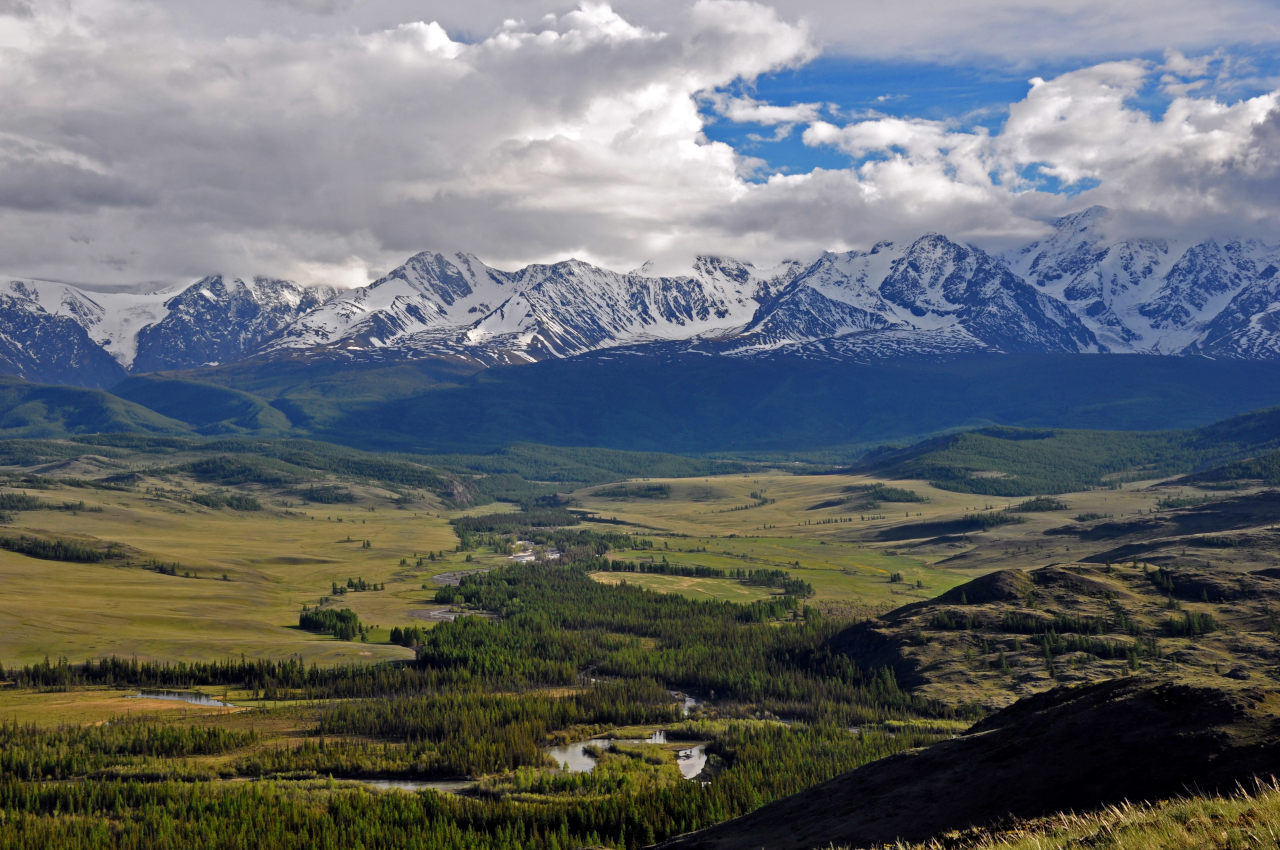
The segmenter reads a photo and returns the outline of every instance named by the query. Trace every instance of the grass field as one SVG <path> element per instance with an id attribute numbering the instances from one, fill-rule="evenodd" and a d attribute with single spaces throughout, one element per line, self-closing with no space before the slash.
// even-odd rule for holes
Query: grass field
<path id="1" fill-rule="evenodd" d="M 433 575 L 509 564 L 507 556 L 484 549 L 459 554 L 449 517 L 516 509 L 502 503 L 449 512 L 430 497 L 397 507 L 395 493 L 367 484 L 342 483 L 356 497 L 355 503 L 303 504 L 267 487 L 241 485 L 235 490 L 259 498 L 261 512 L 204 508 L 189 497 L 210 488 L 177 474 L 146 475 L 126 491 L 67 486 L 31 491 L 45 503 L 84 502 L 83 511 L 21 510 L 0 534 L 31 533 L 91 543 L 116 542 L 128 548 L 125 560 L 89 564 L 47 561 L 0 549 L 0 664 L 17 664 L 64 657 L 74 661 L 111 655 L 177 660 L 235 657 L 299 657 L 311 663 L 410 658 L 410 650 L 385 643 L 391 626 L 429 625 L 435 606 Z M 1026 515 L 1026 522 L 947 543 L 887 542 L 877 538 L 898 526 L 999 510 L 1020 500 L 950 493 L 919 482 L 894 482 L 927 500 L 861 509 L 849 503 L 851 489 L 876 483 L 873 479 L 844 475 L 796 475 L 775 471 L 693 479 L 644 479 L 632 490 L 641 497 L 618 498 L 616 486 L 585 488 L 570 495 L 605 523 L 584 525 L 604 531 L 628 531 L 650 541 L 653 548 L 612 553 L 615 558 L 721 569 L 782 569 L 814 586 L 812 605 L 847 616 L 865 615 L 931 597 L 989 570 L 1074 560 L 1068 545 L 1041 533 L 1083 511 L 1120 516 L 1150 511 L 1159 497 L 1137 485 L 1064 496 L 1066 510 Z M 328 604 L 352 609 L 371 630 L 368 642 L 343 642 L 296 629 L 299 608 L 317 603 L 349 578 L 362 578 L 386 589 L 335 596 Z M 692 597 L 750 601 L 771 592 L 727 580 L 627 574 L 627 581 Z M 173 567 L 175 576 L 145 568 L 154 561 Z"/>
<path id="2" fill-rule="evenodd" d="M 1148 491 L 1151 482 L 1135 482 L 1115 490 L 1096 490 L 1062 496 L 1064 510 L 1022 514 L 1023 522 L 940 543 L 877 540 L 902 525 L 960 519 L 968 515 L 1001 511 L 1026 499 L 956 493 L 935 488 L 922 481 L 893 481 L 893 486 L 911 490 L 928 501 L 900 503 L 882 502 L 878 508 L 861 510 L 842 501 L 857 496 L 848 489 L 873 485 L 883 479 L 844 475 L 791 475 L 781 471 L 694 479 L 643 479 L 642 485 L 666 488 L 666 498 L 617 498 L 617 487 L 588 488 L 574 494 L 584 507 L 603 518 L 630 525 L 637 535 L 652 540 L 658 549 L 617 552 L 617 558 L 642 562 L 666 557 L 671 564 L 722 569 L 785 569 L 815 588 L 814 604 L 864 614 L 931 597 L 994 569 L 1031 567 L 1073 559 L 1069 544 L 1043 534 L 1045 529 L 1066 524 L 1084 512 L 1129 517 L 1153 510 L 1164 493 Z M 889 581 L 895 573 L 902 576 L 902 582 Z"/>
<path id="3" fill-rule="evenodd" d="M 1197 796 L 1139 805 L 1125 803 L 1085 814 L 1066 813 L 1011 825 L 1003 829 L 975 829 L 945 846 L 961 846 L 974 850 L 1066 850 L 1085 846 L 1102 850 L 1245 850 L 1249 848 L 1274 847 L 1280 844 L 1280 790 L 1273 784 L 1229 797 Z M 902 850 L 933 850 L 941 845 L 932 842 L 906 847 Z"/>
<path id="4" fill-rule="evenodd" d="M 661 593 L 675 593 L 690 599 L 717 599 L 740 603 L 750 603 L 775 594 L 767 588 L 744 585 L 734 580 L 728 579 L 678 576 L 637 573 L 596 572 L 591 577 L 605 584 L 615 585 L 624 583 L 643 587 Z"/>
<path id="5" fill-rule="evenodd" d="M 83 499 L 91 510 L 74 513 L 46 511 L 22 512 L 15 526 L 64 538 L 93 538 L 124 543 L 133 550 L 127 567 L 115 563 L 81 564 L 40 560 L 0 550 L 0 657 L 6 664 L 65 656 L 74 661 L 113 654 L 170 659 L 203 659 L 236 656 L 294 656 L 317 662 L 408 657 L 408 650 L 394 646 L 340 642 L 296 629 L 298 610 L 329 594 L 332 583 L 360 577 L 387 585 L 384 591 L 345 594 L 338 604 L 355 609 L 364 621 L 388 626 L 411 621 L 410 611 L 430 603 L 432 593 L 421 588 L 430 575 L 453 568 L 443 561 L 429 563 L 428 568 L 402 568 L 399 561 L 430 550 L 453 550 L 456 540 L 446 521 L 430 512 L 343 505 L 313 505 L 302 509 L 247 512 L 209 509 L 143 493 L 68 490 L 40 491 L 39 498 L 51 502 Z M 143 567 L 151 560 L 176 565 L 177 575 L 166 575 Z"/>
<path id="6" fill-rule="evenodd" d="M 138 690 L 84 687 L 66 691 L 37 691 L 29 689 L 0 689 L 0 722 L 11 721 L 47 726 L 95 724 L 126 716 L 132 717 L 145 716 L 166 719 L 188 719 L 216 717 L 236 712 L 239 708 L 197 705 L 173 700 L 137 699 Z M 205 694 L 221 701 L 223 693 Z"/>

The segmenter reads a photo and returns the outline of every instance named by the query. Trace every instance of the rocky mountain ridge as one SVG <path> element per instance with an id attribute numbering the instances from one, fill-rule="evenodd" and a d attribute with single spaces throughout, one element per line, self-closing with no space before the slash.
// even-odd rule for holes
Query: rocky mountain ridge
<path id="1" fill-rule="evenodd" d="M 193 368 L 265 356 L 448 358 L 480 367 L 567 357 L 614 348 L 643 353 L 648 343 L 674 344 L 713 354 L 745 357 L 785 349 L 824 356 L 868 359 L 965 352 L 1147 353 L 1280 360 L 1280 248 L 1254 240 L 1202 241 L 1115 238 L 1110 212 L 1097 207 L 1057 220 L 1051 236 L 1000 256 L 937 234 L 763 268 L 729 258 L 699 257 L 686 275 L 656 276 L 643 269 L 623 274 L 573 260 L 503 272 L 470 255 L 423 252 L 370 285 L 350 290 L 310 287 L 272 278 L 211 275 L 189 286 L 148 293 L 103 293 L 60 283 L 17 279 L 0 284 L 0 371 L 35 380 L 105 386 L 129 373 Z"/>

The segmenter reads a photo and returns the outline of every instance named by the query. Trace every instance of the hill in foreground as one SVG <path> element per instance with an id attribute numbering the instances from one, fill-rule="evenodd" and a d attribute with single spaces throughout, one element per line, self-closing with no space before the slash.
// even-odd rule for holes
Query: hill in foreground
<path id="1" fill-rule="evenodd" d="M 1136 676 L 1079 687 L 1061 688 L 1023 700 L 983 720 L 961 736 L 934 746 L 881 760 L 739 818 L 658 846 L 675 850 L 717 850 L 748 847 L 766 850 L 806 850 L 833 844 L 866 848 L 896 841 L 922 841 L 953 831 L 1073 810 L 1088 810 L 1119 802 L 1167 799 L 1194 790 L 1199 793 L 1231 792 L 1257 775 L 1269 775 L 1280 761 L 1279 690 L 1213 678 L 1186 680 Z"/>

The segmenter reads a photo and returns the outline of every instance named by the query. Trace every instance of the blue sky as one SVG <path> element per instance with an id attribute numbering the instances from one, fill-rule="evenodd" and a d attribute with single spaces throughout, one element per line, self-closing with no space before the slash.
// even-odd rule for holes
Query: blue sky
<path id="1" fill-rule="evenodd" d="M 1032 76 L 1047 78 L 1105 60 L 1143 60 L 1156 67 L 1165 60 L 1162 51 L 1101 57 L 1049 57 L 1037 62 L 1008 62 L 996 57 L 971 57 L 946 63 L 885 60 L 868 61 L 840 54 L 822 56 L 804 65 L 764 74 L 747 84 L 741 82 L 722 90 L 733 95 L 748 94 L 758 100 L 774 104 L 821 103 L 827 119 L 877 114 L 951 122 L 960 127 L 983 127 L 996 134 L 1008 117 L 1010 105 L 1026 96 Z M 829 148 L 805 145 L 798 130 L 777 141 L 768 125 L 730 122 L 705 101 L 702 110 L 707 138 L 729 144 L 768 163 L 752 180 L 763 180 L 771 173 L 800 173 L 818 168 L 835 169 L 866 161 Z M 1263 95 L 1272 89 L 1280 77 L 1280 52 L 1268 47 L 1240 44 L 1215 49 L 1211 70 L 1224 76 L 1205 86 L 1226 102 Z M 1154 77 L 1128 103 L 1158 121 L 1173 100 Z M 1081 186 L 1064 186 L 1051 179 L 1043 183 L 1046 190 L 1078 195 Z"/>
<path id="2" fill-rule="evenodd" d="M 733 94 L 748 92 L 758 100 L 779 104 L 814 102 L 823 104 L 823 113 L 829 118 L 876 113 L 894 116 L 945 120 L 997 129 L 1006 117 L 1008 105 L 1024 96 L 1028 87 L 1026 73 L 982 67 L 884 61 L 867 62 L 844 56 L 821 57 L 800 67 L 762 75 L 749 86 L 737 85 L 726 90 Z M 772 131 L 760 125 L 737 124 L 718 116 L 712 108 L 703 108 L 706 136 L 766 160 L 771 170 L 795 173 L 821 168 L 842 168 L 850 164 L 850 157 L 835 151 L 804 145 L 796 131 L 781 141 L 772 141 Z"/>

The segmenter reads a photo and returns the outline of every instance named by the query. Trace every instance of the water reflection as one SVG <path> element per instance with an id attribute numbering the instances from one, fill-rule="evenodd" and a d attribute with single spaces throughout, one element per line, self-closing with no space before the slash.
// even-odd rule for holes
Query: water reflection
<path id="1" fill-rule="evenodd" d="M 188 692 L 161 690 L 143 690 L 129 698 L 142 699 L 153 699 L 185 702 L 190 704 L 211 707 L 235 707 L 230 703 L 218 700 L 197 692 Z"/>
<path id="2" fill-rule="evenodd" d="M 596 767 L 596 759 L 590 752 L 605 752 L 612 745 L 668 744 L 668 739 L 665 730 L 656 730 L 646 738 L 619 739 L 597 738 L 550 748 L 546 751 L 564 771 L 571 773 L 589 773 Z M 679 749 L 676 754 L 676 762 L 684 779 L 692 779 L 701 773 L 706 763 L 706 743 L 691 743 L 690 746 Z"/>

